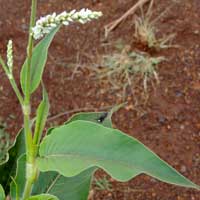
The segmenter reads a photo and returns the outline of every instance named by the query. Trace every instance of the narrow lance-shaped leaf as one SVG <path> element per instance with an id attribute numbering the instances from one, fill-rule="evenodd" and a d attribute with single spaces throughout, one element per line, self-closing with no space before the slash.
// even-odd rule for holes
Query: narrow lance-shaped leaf
<path id="1" fill-rule="evenodd" d="M 0 200 L 4 200 L 5 198 L 5 193 L 3 188 L 0 183 Z"/>
<path id="2" fill-rule="evenodd" d="M 22 198 L 25 185 L 26 181 L 25 174 L 26 176 L 26 156 L 27 155 L 23 154 L 18 158 L 17 162 L 16 173 L 15 177 L 13 177 L 13 181 L 11 182 L 10 189 L 10 195 L 12 200 L 17 200 Z"/>
<path id="3" fill-rule="evenodd" d="M 43 84 L 43 99 L 40 104 L 37 110 L 36 120 L 34 136 L 34 142 L 35 144 L 39 144 L 41 138 L 42 132 L 45 126 L 46 120 L 48 116 L 49 110 L 49 106 L 50 108 L 49 104 L 48 95 L 46 90 Z"/>
<path id="4" fill-rule="evenodd" d="M 30 92 L 32 93 L 36 90 L 40 83 L 44 69 L 47 60 L 48 50 L 50 45 L 57 31 L 59 30 L 60 26 L 59 26 L 54 29 L 40 41 L 37 45 L 33 50 L 33 54 L 32 54 L 30 71 L 31 75 L 31 80 L 30 87 L 31 85 Z M 23 92 L 25 92 L 26 82 L 26 77 L 28 66 L 28 59 L 26 59 L 24 64 L 23 64 L 20 76 L 21 87 L 22 87 Z"/>
<path id="5" fill-rule="evenodd" d="M 102 168 L 114 178 L 120 181 L 126 181 L 142 173 L 144 173 L 165 182 L 182 186 L 199 189 L 199 186 L 198 186 L 180 174 L 150 150 L 137 140 L 129 136 L 118 130 L 105 127 L 91 122 L 83 121 L 76 121 L 66 125 L 53 129 L 51 134 L 46 137 L 41 144 L 39 152 L 40 156 L 37 160 L 38 167 L 42 171 L 56 171 L 67 177 L 75 176 L 86 169 L 93 166 L 97 166 Z"/>

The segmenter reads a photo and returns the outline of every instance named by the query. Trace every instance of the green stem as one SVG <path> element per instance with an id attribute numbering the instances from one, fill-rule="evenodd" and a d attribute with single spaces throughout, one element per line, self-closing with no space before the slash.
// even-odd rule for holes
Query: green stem
<path id="1" fill-rule="evenodd" d="M 25 186 L 24 192 L 23 195 L 23 199 L 27 199 L 30 195 L 32 186 L 32 182 L 29 180 L 27 180 Z"/>
<path id="2" fill-rule="evenodd" d="M 26 168 L 26 180 L 23 196 L 23 200 L 25 200 L 30 196 L 32 189 L 32 187 L 38 176 L 38 172 L 37 168 L 35 164 L 35 161 L 31 163 L 27 163 Z"/>
<path id="3" fill-rule="evenodd" d="M 26 80 L 24 103 L 23 107 L 24 119 L 24 125 L 26 140 L 27 161 L 28 162 L 32 162 L 33 160 L 31 153 L 32 149 L 32 134 L 30 122 L 30 115 L 31 111 L 30 102 L 31 94 L 30 90 L 31 80 L 31 62 L 33 47 L 33 38 L 31 32 L 32 32 L 32 28 L 35 24 L 36 12 L 37 4 L 37 0 L 32 0 L 31 13 L 30 24 L 29 33 L 29 37 L 27 49 L 27 69 Z"/>
<path id="4" fill-rule="evenodd" d="M 30 196 L 33 184 L 36 178 L 37 174 L 37 170 L 35 170 L 35 155 L 36 157 L 35 148 L 33 142 L 31 127 L 30 117 L 31 109 L 30 103 L 31 93 L 30 89 L 31 83 L 31 61 L 33 49 L 33 45 L 32 28 L 35 24 L 36 14 L 37 4 L 37 0 L 32 0 L 31 12 L 30 23 L 29 32 L 29 36 L 27 50 L 27 67 L 26 82 L 24 102 L 23 108 L 24 118 L 24 129 L 25 133 L 26 149 L 26 182 L 24 191 L 23 196 L 23 200 L 27 199 Z"/>
<path id="5" fill-rule="evenodd" d="M 10 74 L 10 73 L 7 66 L 6 65 L 1 56 L 0 57 L 0 63 L 2 66 L 5 72 L 9 79 L 11 85 L 21 105 L 23 105 L 23 98 L 18 88 L 15 80 L 12 74 Z"/>
<path id="6" fill-rule="evenodd" d="M 30 96 L 31 98 L 30 92 L 30 88 L 31 72 L 30 74 L 31 66 L 31 62 L 33 47 L 33 37 L 31 31 L 32 33 L 32 27 L 34 27 L 35 23 L 36 14 L 37 4 L 37 0 L 32 0 L 31 13 L 30 23 L 29 32 L 29 36 L 27 50 L 27 66 L 28 64 L 26 78 L 25 97 L 25 103 L 28 104 L 30 103 Z"/>

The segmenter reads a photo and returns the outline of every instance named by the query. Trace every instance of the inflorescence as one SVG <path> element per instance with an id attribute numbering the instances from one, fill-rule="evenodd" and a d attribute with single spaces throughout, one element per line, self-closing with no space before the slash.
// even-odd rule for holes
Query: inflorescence
<path id="1" fill-rule="evenodd" d="M 9 40 L 7 46 L 7 65 L 9 73 L 8 75 L 10 79 L 12 78 L 13 64 L 13 45 L 12 40 Z"/>
<path id="2" fill-rule="evenodd" d="M 49 33 L 56 27 L 63 24 L 63 25 L 67 25 L 66 26 L 73 22 L 78 22 L 83 24 L 90 21 L 94 19 L 98 19 L 101 15 L 102 17 L 102 12 L 92 11 L 88 9 L 81 9 L 80 11 L 72 10 L 71 12 L 67 12 L 65 11 L 57 15 L 56 13 L 42 17 L 37 21 L 35 26 L 32 29 L 32 33 L 33 37 L 35 40 L 40 39 L 45 35 Z"/>

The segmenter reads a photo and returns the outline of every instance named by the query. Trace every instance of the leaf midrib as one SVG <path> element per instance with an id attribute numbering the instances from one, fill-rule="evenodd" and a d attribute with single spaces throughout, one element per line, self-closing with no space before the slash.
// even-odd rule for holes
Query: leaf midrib
<path id="1" fill-rule="evenodd" d="M 42 156 L 39 158 L 50 159 L 52 158 L 50 157 L 56 157 L 56 158 L 60 157 L 64 158 L 69 157 L 78 157 L 84 160 L 93 161 L 97 163 L 99 162 L 97 161 L 102 161 L 109 162 L 123 166 L 127 168 L 131 169 L 135 168 L 133 169 L 138 170 L 142 173 L 146 171 L 140 169 L 137 167 L 130 164 L 126 163 L 123 161 L 109 159 L 101 158 L 95 158 L 91 156 L 79 155 L 80 154 L 68 153 L 66 154 L 53 154 L 46 156 Z"/>

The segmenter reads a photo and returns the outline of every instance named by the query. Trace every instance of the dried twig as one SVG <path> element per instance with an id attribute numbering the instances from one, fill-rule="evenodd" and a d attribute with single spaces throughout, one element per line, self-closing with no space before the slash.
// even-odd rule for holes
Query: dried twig
<path id="1" fill-rule="evenodd" d="M 105 29 L 105 36 L 107 39 L 108 34 L 114 29 L 124 20 L 130 15 L 134 13 L 138 8 L 143 6 L 143 5 L 149 1 L 150 0 L 138 0 L 138 2 L 125 13 L 119 18 L 116 20 L 108 24 L 104 27 Z"/>

